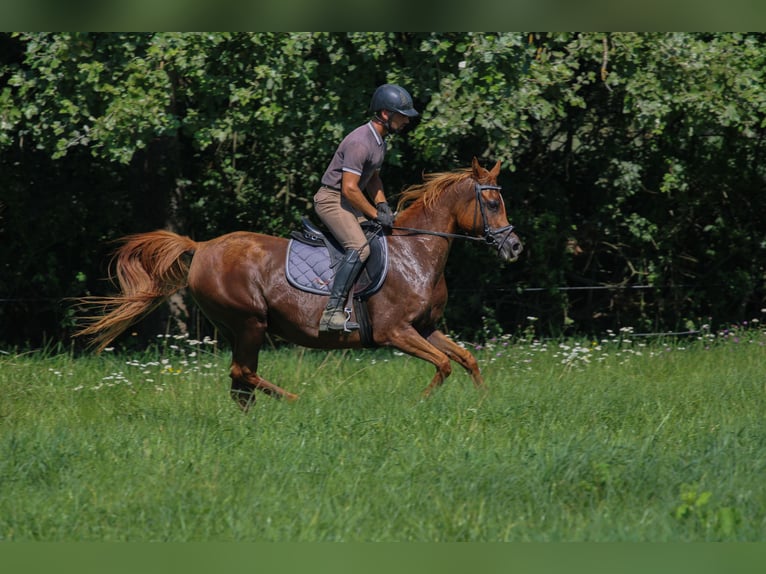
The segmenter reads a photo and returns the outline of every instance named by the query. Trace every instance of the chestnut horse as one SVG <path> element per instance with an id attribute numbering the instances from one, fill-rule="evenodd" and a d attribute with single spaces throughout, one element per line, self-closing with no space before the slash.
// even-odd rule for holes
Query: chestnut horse
<path id="1" fill-rule="evenodd" d="M 267 333 L 302 346 L 326 349 L 363 347 L 359 331 L 318 332 L 319 319 L 327 297 L 302 291 L 287 282 L 285 268 L 289 239 L 250 232 L 235 232 L 201 242 L 166 231 L 160 230 L 127 236 L 113 258 L 114 272 L 122 292 L 110 297 L 85 297 L 80 303 L 101 306 L 102 313 L 86 318 L 89 323 L 76 335 L 94 336 L 92 343 L 100 351 L 126 329 L 160 305 L 168 296 L 186 287 L 201 310 L 229 342 L 232 350 L 231 373 L 231 395 L 245 411 L 255 399 L 254 390 L 292 400 L 299 397 L 262 378 L 257 372 L 259 353 Z M 448 300 L 444 272 L 452 241 L 456 238 L 478 239 L 494 247 L 502 260 L 516 261 L 523 247 L 507 218 L 504 203 L 497 182 L 501 162 L 488 171 L 474 159 L 471 167 L 460 171 L 424 175 L 424 183 L 407 188 L 400 198 L 395 226 L 387 238 L 389 269 L 384 285 L 367 302 L 374 346 L 393 347 L 433 364 L 437 371 L 423 393 L 426 397 L 451 374 L 451 359 L 468 371 L 477 389 L 485 386 L 475 357 L 436 328 Z"/>

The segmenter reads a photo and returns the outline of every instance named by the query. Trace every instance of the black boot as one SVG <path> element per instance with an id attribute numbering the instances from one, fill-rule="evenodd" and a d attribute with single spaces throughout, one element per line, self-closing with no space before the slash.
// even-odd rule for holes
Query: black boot
<path id="1" fill-rule="evenodd" d="M 348 320 L 349 316 L 344 309 L 344 305 L 348 297 L 349 293 L 364 265 L 357 250 L 349 250 L 343 257 L 335 274 L 329 300 L 320 320 L 319 331 L 341 330 L 348 331 L 359 329 L 359 325 Z"/>

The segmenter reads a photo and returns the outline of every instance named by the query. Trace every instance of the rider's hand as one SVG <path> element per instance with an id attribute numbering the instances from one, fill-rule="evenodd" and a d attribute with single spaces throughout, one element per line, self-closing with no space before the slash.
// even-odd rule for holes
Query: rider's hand
<path id="1" fill-rule="evenodd" d="M 394 215 L 390 207 L 387 202 L 381 202 L 376 204 L 377 213 L 376 220 L 380 225 L 386 228 L 390 228 L 393 227 L 394 219 Z"/>

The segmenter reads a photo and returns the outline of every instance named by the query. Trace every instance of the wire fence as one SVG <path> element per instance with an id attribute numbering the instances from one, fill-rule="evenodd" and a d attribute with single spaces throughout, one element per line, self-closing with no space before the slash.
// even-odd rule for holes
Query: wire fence
<path id="1" fill-rule="evenodd" d="M 561 292 L 590 291 L 627 290 L 653 290 L 660 289 L 660 287 L 648 285 L 618 285 L 578 286 L 525 287 L 521 288 L 499 287 L 486 288 L 485 292 L 504 293 L 512 293 L 516 294 L 542 292 L 550 292 L 557 291 Z M 0 298 L 0 303 L 48 302 L 53 303 L 61 302 L 62 298 L 44 297 L 21 297 L 17 298 Z M 691 287 L 687 285 L 674 285 L 673 288 L 678 289 Z M 467 292 L 469 290 L 451 289 L 453 293 Z"/>
<path id="2" fill-rule="evenodd" d="M 662 292 L 693 289 L 696 285 L 674 285 L 666 286 L 644 285 L 610 284 L 608 285 L 570 285 L 541 287 L 537 286 L 519 287 L 509 287 L 487 286 L 483 288 L 484 294 L 502 294 L 506 296 L 504 305 L 514 304 L 511 299 L 528 295 L 552 293 L 625 292 Z M 64 298 L 42 297 L 0 297 L 0 315 L 13 316 L 8 311 L 8 307 L 17 306 L 21 309 L 16 311 L 15 315 L 24 314 L 29 318 L 35 314 L 51 314 L 58 315 L 63 312 L 66 302 Z M 625 338 L 691 337 L 703 335 L 706 327 L 700 328 L 660 330 L 624 333 Z M 473 293 L 470 289 L 453 288 L 449 290 L 451 300 L 459 300 L 461 296 Z M 12 325 L 0 325 L 0 330 L 11 327 Z M 760 315 L 766 314 L 766 309 L 760 309 Z M 192 312 L 196 313 L 196 309 L 191 308 Z M 523 311 L 520 316 L 524 315 Z"/>

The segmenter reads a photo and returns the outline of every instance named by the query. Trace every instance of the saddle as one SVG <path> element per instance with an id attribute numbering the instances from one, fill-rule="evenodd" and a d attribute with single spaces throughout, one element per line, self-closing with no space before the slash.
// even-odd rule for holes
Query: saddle
<path id="1" fill-rule="evenodd" d="M 331 234 L 324 232 L 304 216 L 301 230 L 292 232 L 288 247 L 285 268 L 287 281 L 294 287 L 315 294 L 329 296 L 336 268 L 344 254 L 344 249 Z M 352 290 L 356 320 L 360 324 L 363 343 L 367 346 L 371 346 L 371 330 L 366 308 L 366 300 L 381 288 L 385 280 L 389 267 L 387 243 L 385 236 L 379 233 L 376 225 L 370 222 L 366 222 L 361 224 L 369 243 L 370 255 Z"/>
<path id="2" fill-rule="evenodd" d="M 322 231 L 307 218 L 302 218 L 302 231 L 292 232 L 287 254 L 286 273 L 289 283 L 299 289 L 316 294 L 329 296 L 335 269 L 344 255 L 344 249 L 330 234 Z M 384 282 L 388 269 L 388 254 L 385 236 L 376 234 L 377 228 L 369 225 L 362 224 L 369 242 L 370 255 L 353 289 L 354 298 L 366 299 L 378 291 Z"/>

